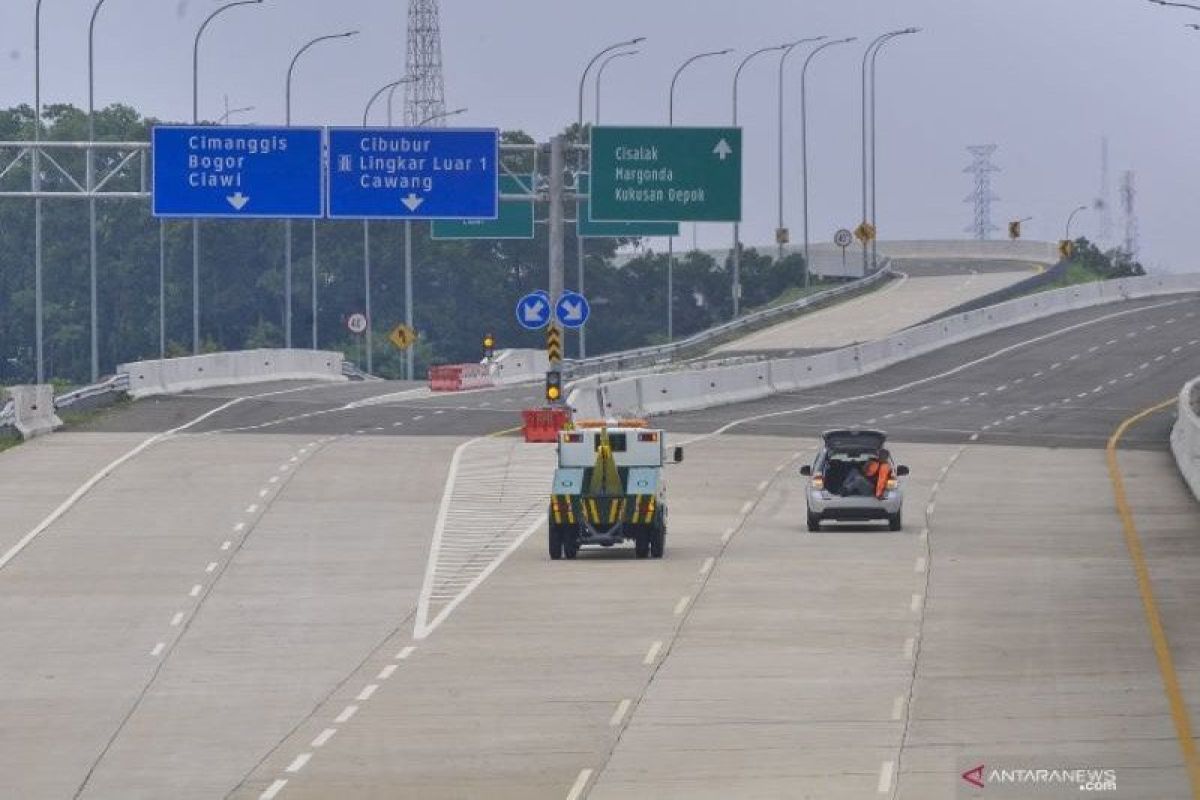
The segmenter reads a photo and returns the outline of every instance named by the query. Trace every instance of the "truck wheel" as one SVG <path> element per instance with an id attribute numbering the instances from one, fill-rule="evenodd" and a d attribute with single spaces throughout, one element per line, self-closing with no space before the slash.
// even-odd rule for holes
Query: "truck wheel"
<path id="1" fill-rule="evenodd" d="M 666 532 L 664 528 L 657 527 L 651 530 L 649 537 L 650 555 L 656 559 L 661 559 L 665 551 L 665 540 Z"/>
<path id="2" fill-rule="evenodd" d="M 552 523 L 548 527 L 548 539 L 549 553 L 551 560 L 559 560 L 563 554 L 563 547 L 561 531 L 557 526 Z"/>
<path id="3" fill-rule="evenodd" d="M 578 535 L 576 531 L 569 529 L 562 535 L 562 545 L 564 557 L 569 560 L 573 560 L 577 557 L 580 547 L 578 539 Z"/>
<path id="4" fill-rule="evenodd" d="M 898 531 L 902 530 L 902 519 L 901 512 L 898 511 L 896 514 L 892 514 L 888 516 L 889 529 L 892 531 Z"/>
<path id="5" fill-rule="evenodd" d="M 650 552 L 650 536 L 649 531 L 645 528 L 640 528 L 635 535 L 635 554 L 636 558 L 641 559 L 647 558 Z"/>
<path id="6" fill-rule="evenodd" d="M 813 514 L 812 512 L 807 512 L 807 528 L 809 532 L 820 532 L 821 519 L 820 515 Z"/>

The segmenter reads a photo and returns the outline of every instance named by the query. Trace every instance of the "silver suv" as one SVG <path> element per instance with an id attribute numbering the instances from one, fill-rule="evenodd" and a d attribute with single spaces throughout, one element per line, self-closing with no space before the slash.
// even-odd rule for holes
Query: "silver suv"
<path id="1" fill-rule="evenodd" d="M 823 433 L 823 443 L 813 464 L 802 467 L 799 474 L 810 479 L 806 490 L 808 531 L 819 532 L 822 521 L 853 521 L 886 520 L 893 531 L 902 530 L 903 491 L 898 478 L 909 475 L 908 466 L 896 466 L 888 455 L 888 462 L 892 476 L 888 481 L 882 497 L 876 497 L 874 490 L 864 490 L 863 467 L 885 451 L 886 433 L 874 430 L 836 430 Z"/>

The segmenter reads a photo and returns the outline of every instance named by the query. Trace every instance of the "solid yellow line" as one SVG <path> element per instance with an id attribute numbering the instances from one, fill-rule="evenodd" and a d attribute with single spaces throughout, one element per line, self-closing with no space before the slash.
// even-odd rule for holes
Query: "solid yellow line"
<path id="1" fill-rule="evenodd" d="M 515 427 L 487 434 L 488 437 L 499 437 L 518 432 L 523 430 L 523 426 L 517 426 Z"/>
<path id="2" fill-rule="evenodd" d="M 1127 547 L 1134 566 L 1142 602 L 1176 732 L 1191 785 L 1193 800 L 1200 800 L 1200 765 L 1187 710 L 1160 617 L 1142 545 L 1127 497 L 1117 458 L 1117 448 L 1121 439 L 1129 428 L 1151 415 L 1174 405 L 1178 401 L 1171 399 L 1140 412 L 1122 422 L 1109 439 L 1106 450 L 1108 468 L 1119 515 L 1122 521 Z"/>

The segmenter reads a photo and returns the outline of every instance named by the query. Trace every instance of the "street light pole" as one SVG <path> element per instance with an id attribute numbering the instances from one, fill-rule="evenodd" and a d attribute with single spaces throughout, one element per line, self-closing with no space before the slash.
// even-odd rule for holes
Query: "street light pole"
<path id="1" fill-rule="evenodd" d="M 284 329 L 285 347 L 291 350 L 293 341 L 292 332 L 292 284 L 293 264 L 292 219 L 285 219 L 284 319 Z M 317 44 L 325 41 L 355 37 L 359 32 L 355 30 L 336 34 L 316 37 L 306 43 L 295 53 L 288 67 L 285 89 L 285 126 L 291 127 L 291 95 L 293 76 L 297 62 L 304 53 Z M 316 321 L 318 304 L 316 287 L 317 287 L 316 219 L 312 223 L 312 300 L 313 306 L 312 345 L 314 350 L 317 346 L 317 334 Z"/>
<path id="2" fill-rule="evenodd" d="M 1166 0 L 1148 0 L 1152 3 L 1164 7 L 1175 7 L 1193 10 L 1200 11 L 1200 6 L 1187 3 L 1173 2 L 1169 2 Z"/>
<path id="3" fill-rule="evenodd" d="M 1088 209 L 1088 205 L 1080 205 L 1071 212 L 1067 220 L 1064 239 L 1067 241 L 1071 241 L 1070 233 L 1072 224 L 1077 214 Z"/>
<path id="4" fill-rule="evenodd" d="M 232 8 L 245 5 L 261 4 L 264 0 L 236 0 L 220 7 L 211 12 L 200 25 L 194 38 L 193 53 L 192 125 L 198 124 L 198 73 L 199 47 L 202 36 L 209 25 L 217 16 Z M 192 244 L 193 256 L 192 271 L 193 295 L 192 299 L 193 323 L 193 355 L 200 354 L 200 294 L 199 275 L 200 253 L 200 237 L 199 220 L 195 218 L 192 221 Z"/>
<path id="5" fill-rule="evenodd" d="M 786 46 L 781 53 L 778 66 L 778 110 L 777 117 L 778 131 L 777 140 L 778 148 L 777 161 L 778 183 L 778 217 L 777 232 L 778 260 L 782 261 L 785 254 L 785 244 L 782 239 L 782 231 L 784 226 L 784 83 L 786 62 L 793 50 L 802 44 L 824 41 L 828 36 L 821 36 L 798 40 Z"/>
<path id="6" fill-rule="evenodd" d="M 43 259 L 42 199 L 38 195 L 35 199 L 35 267 L 34 271 L 35 295 L 35 380 L 38 385 L 45 383 L 44 358 Z M 42 118 L 41 95 L 41 16 L 42 0 L 37 0 L 35 8 L 35 92 L 34 147 L 31 160 L 34 193 L 40 193 L 41 186 L 40 173 L 40 147 Z"/>
<path id="7" fill-rule="evenodd" d="M 97 235 L 96 202 L 92 193 L 95 188 L 95 166 L 94 147 L 88 147 L 86 159 L 86 187 L 88 192 L 89 230 L 90 363 L 91 383 L 96 383 L 99 377 L 97 264 L 98 260 Z M 94 75 L 95 25 L 99 12 L 107 0 L 97 0 L 93 9 L 89 25 L 88 52 L 88 127 L 89 143 L 95 143 L 95 86 Z"/>
<path id="8" fill-rule="evenodd" d="M 731 49 L 727 48 L 719 51 L 713 51 L 698 53 L 686 59 L 675 71 L 670 83 L 668 109 L 668 124 L 673 127 L 674 121 L 674 103 L 676 84 L 683 71 L 694 62 L 705 58 L 719 56 L 731 53 Z M 674 295 L 673 279 L 674 253 L 673 247 L 674 237 L 670 236 L 668 240 L 667 302 L 667 326 L 668 342 L 673 342 L 673 317 Z"/>
<path id="9" fill-rule="evenodd" d="M 887 38 L 877 47 L 872 55 L 871 70 L 871 196 L 871 221 L 872 227 L 878 230 L 876 211 L 876 202 L 877 198 L 876 189 L 876 87 L 876 64 L 879 53 L 883 47 L 895 38 L 920 32 L 918 28 L 910 28 L 895 33 Z M 872 270 L 878 269 L 877 246 L 878 236 L 872 238 L 871 244 L 872 254 Z"/>
<path id="10" fill-rule="evenodd" d="M 804 275 L 804 288 L 810 287 L 811 264 L 810 255 L 810 229 L 807 130 L 807 75 L 810 64 L 818 54 L 827 48 L 856 41 L 856 36 L 828 42 L 814 49 L 805 60 L 801 75 L 801 143 L 803 199 Z"/>
<path id="11" fill-rule="evenodd" d="M 732 300 L 733 318 L 739 317 L 741 287 L 740 282 L 740 223 L 735 222 L 733 226 L 733 242 L 732 263 L 733 267 L 732 284 Z M 736 69 L 733 81 L 732 104 L 732 125 L 737 128 L 738 118 L 738 93 L 739 83 L 742 71 L 752 59 L 764 53 L 786 49 L 790 44 L 779 45 L 761 48 L 744 57 Z"/>
<path id="12" fill-rule="evenodd" d="M 632 39 L 616 43 L 601 50 L 594 55 L 584 69 L 580 77 L 578 89 L 578 108 L 577 121 L 580 144 L 583 144 L 584 108 L 584 96 L 587 77 L 591 69 L 600 58 L 616 50 L 633 46 L 645 41 L 645 37 L 637 37 Z M 584 240 L 580 234 L 579 215 L 580 203 L 577 198 L 576 205 L 577 291 L 581 294 L 585 292 L 584 267 L 585 263 Z M 579 343 L 579 358 L 586 358 L 586 335 L 584 326 L 578 329 Z M 582 150 L 580 150 L 577 162 L 577 173 L 583 172 L 583 161 Z M 552 291 L 550 301 L 556 305 L 559 299 Z"/>
<path id="13" fill-rule="evenodd" d="M 615 59 L 639 54 L 640 50 L 631 50 L 614 53 L 610 55 L 602 61 L 597 71 L 595 78 L 594 92 L 595 112 L 594 116 L 595 124 L 599 125 L 601 116 L 601 90 L 603 74 L 609 63 Z"/>

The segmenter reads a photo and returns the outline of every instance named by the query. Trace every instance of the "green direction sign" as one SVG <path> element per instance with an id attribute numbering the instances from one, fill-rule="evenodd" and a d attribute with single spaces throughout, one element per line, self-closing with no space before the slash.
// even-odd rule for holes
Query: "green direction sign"
<path id="1" fill-rule="evenodd" d="M 590 214 L 593 221 L 616 221 L 737 222 L 741 221 L 742 141 L 740 128 L 624 127 L 592 127 L 591 132 L 591 173 L 594 177 Z"/>
<path id="2" fill-rule="evenodd" d="M 504 239 L 534 239 L 534 205 L 532 195 L 529 200 L 500 200 L 497 220 L 432 220 L 431 238 L 435 240 Z M 519 179 L 502 174 L 499 183 L 501 194 L 527 194 L 533 183 L 532 176 L 523 176 Z"/>
<path id="3" fill-rule="evenodd" d="M 663 236 L 670 237 L 679 235 L 679 224 L 675 222 L 597 222 L 589 218 L 589 200 L 580 199 L 577 210 L 578 228 L 578 235 L 583 238 L 632 238 L 648 236 Z M 589 191 L 589 176 L 585 173 L 580 173 L 577 178 L 578 182 L 577 187 L 579 194 L 586 196 Z"/>

